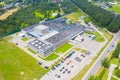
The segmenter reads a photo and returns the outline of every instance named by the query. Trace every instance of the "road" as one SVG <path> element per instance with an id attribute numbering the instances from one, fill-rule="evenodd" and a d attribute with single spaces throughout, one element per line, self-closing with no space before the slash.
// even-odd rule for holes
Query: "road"
<path id="1" fill-rule="evenodd" d="M 99 69 L 101 65 L 101 61 L 107 56 L 112 49 L 113 49 L 115 48 L 111 46 L 114 45 L 116 45 L 117 42 L 120 38 L 120 30 L 114 37 L 112 40 L 105 49 L 96 61 L 86 74 L 83 78 L 82 80 L 88 80 L 89 76 L 92 75 L 96 74 Z"/>

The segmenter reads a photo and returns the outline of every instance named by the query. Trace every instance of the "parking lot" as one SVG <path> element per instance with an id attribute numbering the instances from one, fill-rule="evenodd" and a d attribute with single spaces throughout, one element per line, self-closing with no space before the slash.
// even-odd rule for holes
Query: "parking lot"
<path id="1" fill-rule="evenodd" d="M 83 41 L 78 42 L 80 41 L 74 41 L 76 40 L 72 41 L 72 44 L 75 46 L 73 47 L 82 48 L 89 51 L 94 55 L 96 55 L 97 52 L 105 45 L 106 41 L 102 42 L 95 42 L 97 41 L 93 40 L 89 37 L 90 35 L 90 34 L 81 34 L 83 35 L 79 35 L 85 40 Z"/>
<path id="2" fill-rule="evenodd" d="M 48 73 L 43 76 L 40 80 L 70 80 L 78 73 L 79 73 L 80 70 L 87 64 L 92 60 L 90 60 L 91 58 L 91 53 L 86 54 L 88 53 L 81 53 L 77 51 L 74 50 L 72 51 L 65 57 L 64 57 L 62 61 L 61 61 L 51 69 Z"/>

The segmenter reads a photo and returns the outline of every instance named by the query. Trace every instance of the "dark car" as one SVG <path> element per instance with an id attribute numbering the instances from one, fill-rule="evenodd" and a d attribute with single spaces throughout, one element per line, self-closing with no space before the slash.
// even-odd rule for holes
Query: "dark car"
<path id="1" fill-rule="evenodd" d="M 40 65 L 42 65 L 42 63 L 40 62 L 37 63 Z"/>
<path id="2" fill-rule="evenodd" d="M 63 75 L 65 72 L 64 70 Z"/>
<path id="3" fill-rule="evenodd" d="M 65 67 L 62 67 L 63 70 Z"/>
<path id="4" fill-rule="evenodd" d="M 72 73 L 70 72 L 72 71 L 68 71 L 68 74 Z"/>
<path id="5" fill-rule="evenodd" d="M 82 57 L 87 57 L 83 54 L 81 54 Z"/>

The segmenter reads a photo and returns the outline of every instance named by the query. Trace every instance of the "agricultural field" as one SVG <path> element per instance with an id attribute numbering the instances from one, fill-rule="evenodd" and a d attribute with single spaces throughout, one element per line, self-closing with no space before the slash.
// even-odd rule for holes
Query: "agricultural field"
<path id="1" fill-rule="evenodd" d="M 13 9 L 9 10 L 5 13 L 1 15 L 0 16 L 0 20 L 4 20 L 5 19 L 9 16 L 11 15 L 19 9 L 17 8 L 15 9 Z"/>
<path id="2" fill-rule="evenodd" d="M 44 70 L 41 66 L 37 64 L 37 60 L 36 60 L 32 57 L 26 53 L 22 50 L 11 43 L 10 44 L 7 40 L 3 39 L 0 39 L 0 66 L 1 64 L 0 69 L 0 80 L 39 80 L 39 78 L 43 76 L 47 71 L 48 70 Z"/>

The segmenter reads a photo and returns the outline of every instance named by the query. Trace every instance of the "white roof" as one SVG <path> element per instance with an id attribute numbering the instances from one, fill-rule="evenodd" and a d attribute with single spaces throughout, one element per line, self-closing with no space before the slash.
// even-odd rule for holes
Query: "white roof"
<path id="1" fill-rule="evenodd" d="M 54 31 L 53 31 L 39 38 L 42 40 L 44 40 L 48 39 L 48 38 L 53 36 L 59 33 L 60 32 Z"/>
<path id="2" fill-rule="evenodd" d="M 39 30 L 43 30 L 49 27 L 45 26 L 46 25 L 39 25 L 34 28 L 34 29 Z"/>

